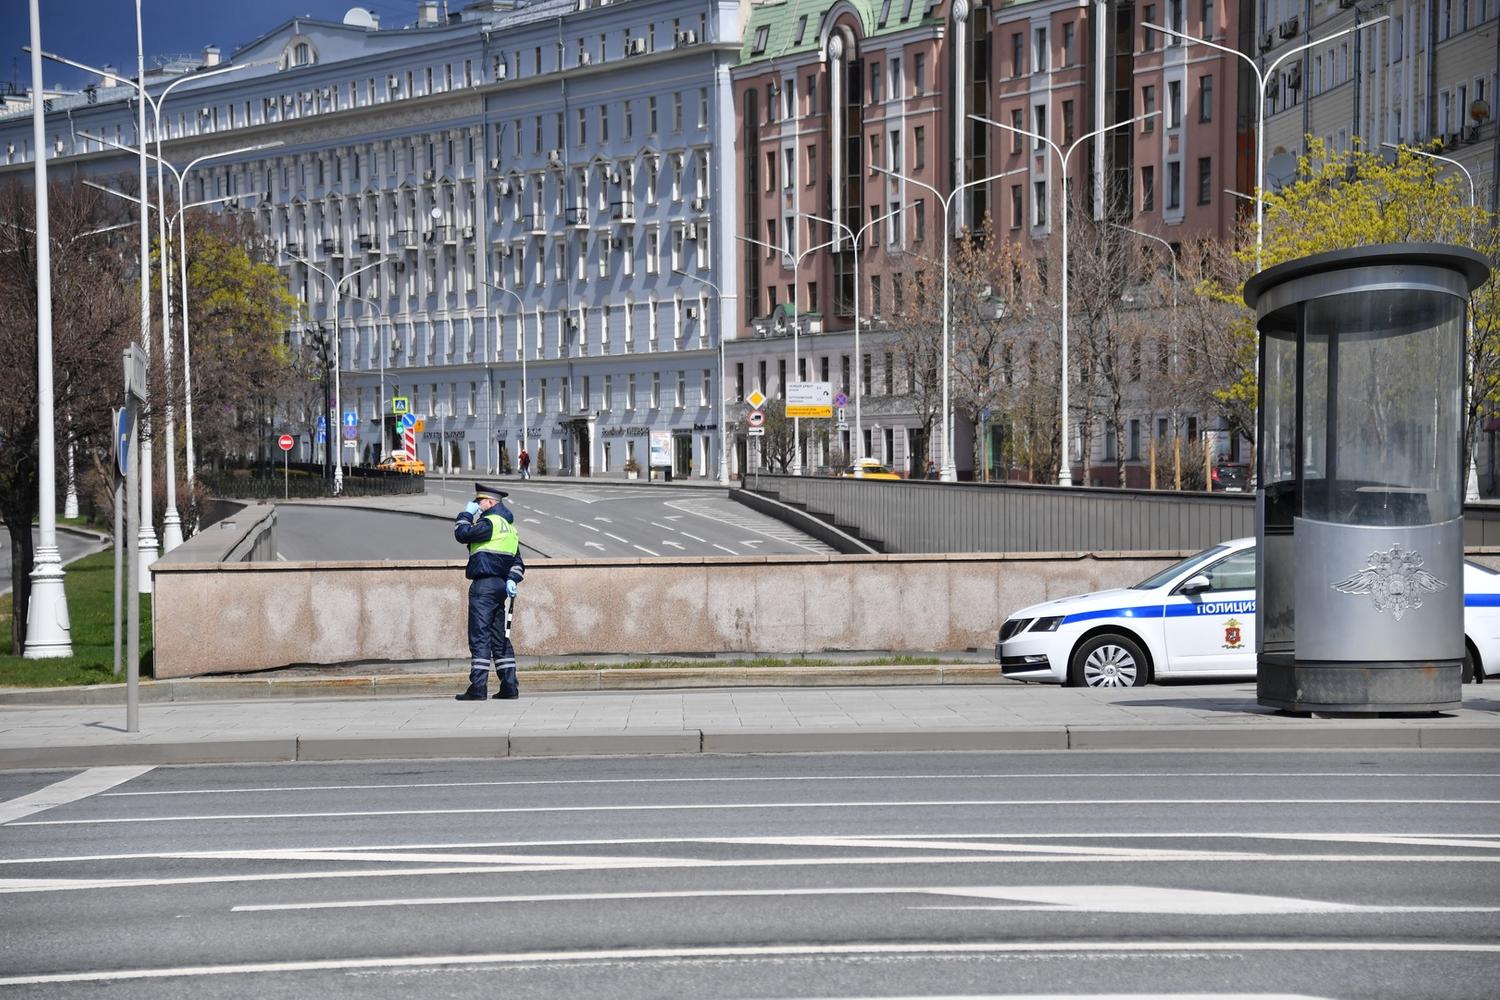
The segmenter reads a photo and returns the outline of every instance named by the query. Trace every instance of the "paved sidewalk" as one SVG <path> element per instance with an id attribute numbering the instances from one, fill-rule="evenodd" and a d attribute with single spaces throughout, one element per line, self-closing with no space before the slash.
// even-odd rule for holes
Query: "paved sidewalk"
<path id="1" fill-rule="evenodd" d="M 1465 688 L 1466 706 L 1456 713 L 1400 718 L 1300 718 L 1258 708 L 1252 683 L 1109 690 L 1000 685 L 816 688 L 770 688 L 529 694 L 515 702 L 456 703 L 447 692 L 429 697 L 222 701 L 142 705 L 140 733 L 125 733 L 123 706 L 36 707 L 0 705 L 0 767 L 67 767 L 138 763 L 181 763 L 588 754 L 914 750 L 1049 750 L 1409 748 L 1500 750 L 1500 702 L 1481 687 Z"/>

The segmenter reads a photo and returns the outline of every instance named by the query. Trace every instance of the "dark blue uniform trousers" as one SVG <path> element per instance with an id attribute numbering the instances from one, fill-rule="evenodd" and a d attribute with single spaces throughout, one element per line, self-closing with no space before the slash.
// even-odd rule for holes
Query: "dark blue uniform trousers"
<path id="1" fill-rule="evenodd" d="M 468 642 L 471 654 L 469 693 L 485 696 L 489 669 L 496 669 L 501 695 L 514 697 L 518 690 L 514 653 L 506 626 L 506 578 L 482 577 L 471 581 L 468 600 Z"/>

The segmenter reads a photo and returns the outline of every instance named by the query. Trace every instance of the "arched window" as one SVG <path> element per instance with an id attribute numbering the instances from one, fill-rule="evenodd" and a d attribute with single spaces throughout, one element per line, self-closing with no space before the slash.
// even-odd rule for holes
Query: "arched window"
<path id="1" fill-rule="evenodd" d="M 311 46 L 305 42 L 297 44 L 293 50 L 292 65 L 297 66 L 309 65 L 314 61 Z"/>

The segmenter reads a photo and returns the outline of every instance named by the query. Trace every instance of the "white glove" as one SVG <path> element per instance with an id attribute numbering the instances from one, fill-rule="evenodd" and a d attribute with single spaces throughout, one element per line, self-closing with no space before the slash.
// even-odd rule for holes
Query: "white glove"
<path id="1" fill-rule="evenodd" d="M 518 588 L 516 582 L 512 579 L 507 579 L 506 584 L 506 590 L 508 597 L 513 598 L 517 597 Z"/>
<path id="2" fill-rule="evenodd" d="M 465 507 L 463 511 L 473 517 L 478 516 L 481 512 L 481 507 L 477 501 L 470 501 Z"/>

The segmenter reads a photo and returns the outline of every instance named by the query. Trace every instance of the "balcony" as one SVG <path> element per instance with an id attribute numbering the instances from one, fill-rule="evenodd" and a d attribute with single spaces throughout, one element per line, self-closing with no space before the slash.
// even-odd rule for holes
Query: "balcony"
<path id="1" fill-rule="evenodd" d="M 636 219 L 634 200 L 621 200 L 610 202 L 610 213 L 612 221 L 627 223 L 633 223 Z"/>
<path id="2" fill-rule="evenodd" d="M 422 242 L 420 230 L 405 229 L 396 231 L 391 240 L 393 247 L 408 251 L 414 251 L 420 248 Z"/>
<path id="3" fill-rule="evenodd" d="M 545 235 L 547 230 L 546 219 L 544 215 L 536 214 L 529 214 L 522 217 L 522 225 L 524 230 L 531 235 Z"/>
<path id="4" fill-rule="evenodd" d="M 589 228 L 589 212 L 586 207 L 575 206 L 565 209 L 565 219 L 567 227 L 578 228 Z"/>

